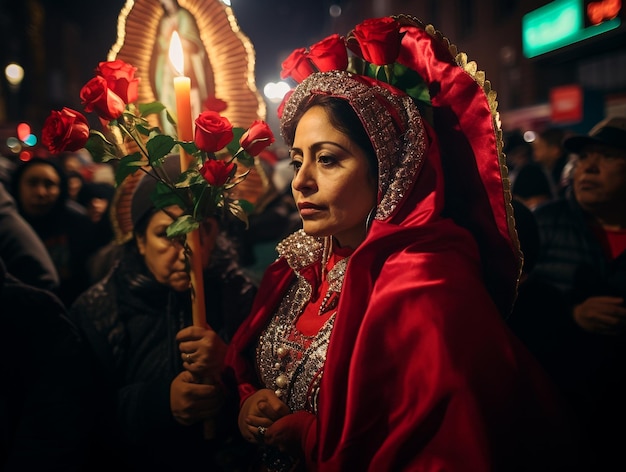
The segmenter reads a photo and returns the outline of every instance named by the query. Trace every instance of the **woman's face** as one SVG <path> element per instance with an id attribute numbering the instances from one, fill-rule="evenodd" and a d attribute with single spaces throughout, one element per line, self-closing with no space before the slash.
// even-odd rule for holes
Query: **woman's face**
<path id="1" fill-rule="evenodd" d="M 109 206 L 109 200 L 105 198 L 94 197 L 87 203 L 87 212 L 92 222 L 97 223 L 102 220 Z"/>
<path id="2" fill-rule="evenodd" d="M 60 184 L 62 179 L 51 165 L 37 163 L 32 165 L 24 171 L 19 182 L 18 193 L 22 209 L 28 216 L 35 217 L 47 215 L 53 209 L 56 204 L 61 192 Z"/>
<path id="3" fill-rule="evenodd" d="M 340 246 L 355 248 L 364 240 L 366 233 L 365 223 L 369 212 L 376 204 L 377 184 L 370 173 L 366 153 L 346 135 L 338 130 L 330 123 L 326 110 L 320 106 L 314 106 L 301 117 L 296 129 L 291 155 L 295 173 L 292 183 L 292 190 L 303 224 L 303 228 L 306 233 L 313 236 L 333 236 Z"/>
<path id="4" fill-rule="evenodd" d="M 185 262 L 183 246 L 179 241 L 170 239 L 166 235 L 166 229 L 174 220 L 169 214 L 176 217 L 183 213 L 177 205 L 166 208 L 167 213 L 159 211 L 153 214 L 148 224 L 145 235 L 137 235 L 137 244 L 139 252 L 144 258 L 147 267 L 159 283 L 166 285 L 177 291 L 183 291 L 190 288 L 190 278 L 185 268 Z"/>

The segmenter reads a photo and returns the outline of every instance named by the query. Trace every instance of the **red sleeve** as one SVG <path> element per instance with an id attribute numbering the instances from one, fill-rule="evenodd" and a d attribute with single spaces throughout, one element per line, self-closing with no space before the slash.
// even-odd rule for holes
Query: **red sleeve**
<path id="1" fill-rule="evenodd" d="M 265 443 L 272 446 L 278 447 L 292 456 L 304 461 L 306 465 L 306 470 L 317 470 L 317 417 L 311 413 L 304 411 L 298 411 L 292 414 L 287 415 L 275 422 L 265 433 Z"/>
<path id="2" fill-rule="evenodd" d="M 261 283 L 250 314 L 235 333 L 227 351 L 225 363 L 225 376 L 234 378 L 241 403 L 261 387 L 259 383 L 254 365 L 254 345 L 276 309 L 285 291 L 295 276 L 284 259 L 280 259 L 268 268 Z"/>

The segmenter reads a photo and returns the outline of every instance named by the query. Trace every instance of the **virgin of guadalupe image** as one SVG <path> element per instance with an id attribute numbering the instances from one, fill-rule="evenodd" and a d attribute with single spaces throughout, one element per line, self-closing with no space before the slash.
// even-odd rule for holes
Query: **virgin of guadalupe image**
<path id="1" fill-rule="evenodd" d="M 231 8 L 219 0 L 127 0 L 118 17 L 118 31 L 116 43 L 110 49 L 107 60 L 123 60 L 137 68 L 136 76 L 140 78 L 138 89 L 139 101 L 147 103 L 159 101 L 172 113 L 177 109 L 173 81 L 179 73 L 168 56 L 172 35 L 175 30 L 180 38 L 183 52 L 183 75 L 190 78 L 191 85 L 190 96 L 192 120 L 209 108 L 207 104 L 214 98 L 219 99 L 226 107 L 216 111 L 229 119 L 233 126 L 247 128 L 254 120 L 266 118 L 266 105 L 256 87 L 254 76 L 255 51 L 251 41 L 239 28 Z M 246 200 L 260 210 L 264 196 L 272 191 L 270 182 L 255 164 L 247 178 L 237 186 L 236 197 Z M 164 112 L 157 118 L 155 114 L 149 118 L 150 124 L 158 127 L 166 134 L 177 136 L 177 131 Z"/>
<path id="2" fill-rule="evenodd" d="M 160 101 L 170 110 L 175 109 L 175 101 L 174 90 L 171 85 L 175 76 L 179 75 L 169 59 L 169 50 L 173 31 L 178 32 L 185 54 L 183 75 L 190 77 L 192 83 L 190 94 L 192 110 L 192 116 L 198 116 L 202 110 L 202 106 L 208 98 L 213 87 L 209 82 L 212 75 L 210 71 L 210 64 L 199 31 L 195 18 L 187 9 L 183 8 L 174 0 L 159 0 L 165 12 L 159 23 L 155 44 L 154 59 L 151 66 L 150 76 L 153 82 L 153 87 Z M 170 134 L 175 132 L 173 125 L 163 116 L 161 120 L 162 127 L 164 132 Z"/>

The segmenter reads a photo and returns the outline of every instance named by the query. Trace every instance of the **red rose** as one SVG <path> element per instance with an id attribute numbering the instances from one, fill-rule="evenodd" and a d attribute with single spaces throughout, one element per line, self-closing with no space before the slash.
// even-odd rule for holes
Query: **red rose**
<path id="1" fill-rule="evenodd" d="M 298 48 L 291 53 L 282 63 L 281 78 L 292 77 L 296 82 L 300 83 L 307 77 L 315 72 L 306 52 L 305 48 Z"/>
<path id="2" fill-rule="evenodd" d="M 274 142 L 274 136 L 268 124 L 261 120 L 255 120 L 247 131 L 240 137 L 240 145 L 246 152 L 252 156 L 256 156 L 267 147 Z"/>
<path id="3" fill-rule="evenodd" d="M 233 162 L 228 163 L 222 160 L 208 159 L 199 170 L 200 173 L 209 184 L 216 187 L 224 186 L 235 166 Z"/>
<path id="4" fill-rule="evenodd" d="M 211 110 L 216 112 L 220 112 L 226 110 L 227 106 L 226 102 L 214 96 L 210 96 L 204 101 L 203 106 L 203 110 Z"/>
<path id="5" fill-rule="evenodd" d="M 139 79 L 134 77 L 137 68 L 121 60 L 116 60 L 107 62 L 100 62 L 98 67 L 95 72 L 106 79 L 108 88 L 118 95 L 126 104 L 131 103 L 136 101 L 138 97 L 138 89 Z"/>
<path id="6" fill-rule="evenodd" d="M 81 101 L 84 107 L 87 112 L 95 111 L 102 119 L 111 121 L 120 117 L 124 111 L 126 104 L 118 95 L 108 88 L 106 79 L 100 75 L 92 79 L 81 89 L 80 94 Z"/>
<path id="7" fill-rule="evenodd" d="M 284 96 L 277 108 L 277 115 L 279 119 L 282 118 L 283 113 L 285 105 L 291 96 L 294 92 L 294 89 L 290 89 Z"/>
<path id="8" fill-rule="evenodd" d="M 89 127 L 86 117 L 79 112 L 65 107 L 59 111 L 52 111 L 45 121 L 42 130 L 42 143 L 47 147 L 51 154 L 59 154 L 65 151 L 75 151 L 84 147 L 89 137 Z"/>
<path id="9" fill-rule="evenodd" d="M 309 58 L 321 73 L 333 70 L 345 70 L 348 64 L 348 57 L 344 38 L 337 34 L 333 34 L 315 44 L 310 47 L 308 55 Z"/>
<path id="10" fill-rule="evenodd" d="M 233 127 L 227 118 L 214 111 L 202 111 L 195 121 L 195 128 L 194 141 L 199 150 L 211 153 L 217 152 L 225 147 L 230 143 L 234 136 L 233 131 Z"/>
<path id="11" fill-rule="evenodd" d="M 402 37 L 400 30 L 400 25 L 398 21 L 390 17 L 375 19 L 369 19 L 364 21 L 355 27 L 353 36 L 357 39 L 364 59 L 373 64 L 381 66 L 394 63 L 398 56 Z"/>

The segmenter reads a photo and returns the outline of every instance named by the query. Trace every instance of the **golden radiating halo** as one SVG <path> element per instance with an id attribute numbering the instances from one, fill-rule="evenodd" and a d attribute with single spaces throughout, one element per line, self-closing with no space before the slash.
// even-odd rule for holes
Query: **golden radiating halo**
<path id="1" fill-rule="evenodd" d="M 249 38 L 241 32 L 231 8 L 225 5 L 219 0 L 179 0 L 178 5 L 193 15 L 200 33 L 200 38 L 207 54 L 209 64 L 205 72 L 211 95 L 218 97 L 227 103 L 228 107 L 223 113 L 235 126 L 247 128 L 255 119 L 264 119 L 266 115 L 266 106 L 256 87 L 254 76 L 255 54 L 254 48 Z M 138 68 L 137 76 L 148 79 L 153 66 L 153 53 L 158 36 L 158 27 L 165 12 L 159 0 L 128 0 L 119 15 L 117 40 L 109 52 L 108 60 L 121 59 Z M 158 99 L 152 81 L 143 79 L 139 85 L 139 102 L 150 102 Z"/>

